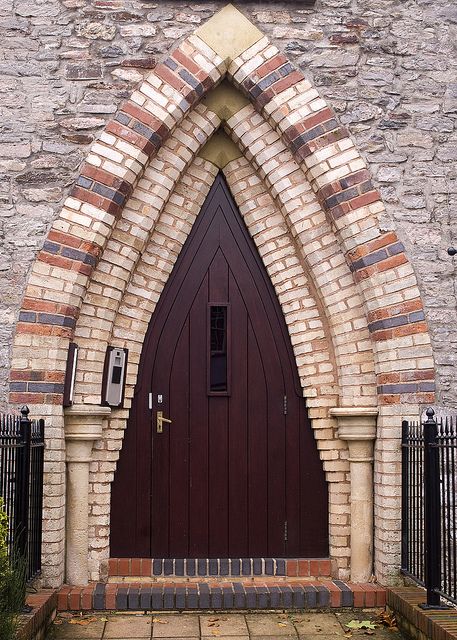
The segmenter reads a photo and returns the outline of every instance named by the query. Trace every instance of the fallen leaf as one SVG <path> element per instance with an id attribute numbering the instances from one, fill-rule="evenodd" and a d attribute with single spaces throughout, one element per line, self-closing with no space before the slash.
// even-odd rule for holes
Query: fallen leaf
<path id="1" fill-rule="evenodd" d="M 362 629 L 363 628 L 371 630 L 375 630 L 377 627 L 377 625 L 372 622 L 368 620 L 366 620 L 361 623 L 363 625 Z"/>
<path id="2" fill-rule="evenodd" d="M 216 622 L 208 622 L 208 626 L 211 627 L 219 627 L 220 625 Z"/>
<path id="3" fill-rule="evenodd" d="M 74 618 L 70 620 L 69 619 L 69 624 L 75 624 L 83 626 L 86 626 L 92 623 L 97 621 L 97 617 L 92 617 L 90 618 L 78 618 L 80 619 Z"/>
<path id="4" fill-rule="evenodd" d="M 211 622 L 216 622 L 220 619 L 217 617 L 211 617 L 213 618 L 209 618 L 208 621 L 208 622 L 213 623 Z"/>
<path id="5" fill-rule="evenodd" d="M 63 624 L 63 620 L 55 619 L 53 624 L 56 625 L 61 625 Z"/>
<path id="6" fill-rule="evenodd" d="M 162 619 L 158 618 L 154 618 L 151 620 L 155 623 L 164 624 L 169 624 L 167 623 L 169 622 Z"/>
<path id="7" fill-rule="evenodd" d="M 220 636 L 220 630 L 214 629 L 212 631 L 212 635 L 215 636 Z"/>
<path id="8" fill-rule="evenodd" d="M 351 629 L 376 629 L 376 625 L 370 621 L 368 620 L 359 621 L 357 620 L 351 620 L 350 622 L 345 625 L 347 627 Z"/>
<path id="9" fill-rule="evenodd" d="M 397 622 L 394 614 L 389 613 L 386 611 L 381 611 L 377 617 L 377 622 L 387 627 L 391 630 L 396 631 L 398 630 Z"/>
<path id="10" fill-rule="evenodd" d="M 279 625 L 277 626 L 286 627 L 288 626 L 287 622 L 278 622 L 277 624 Z"/>

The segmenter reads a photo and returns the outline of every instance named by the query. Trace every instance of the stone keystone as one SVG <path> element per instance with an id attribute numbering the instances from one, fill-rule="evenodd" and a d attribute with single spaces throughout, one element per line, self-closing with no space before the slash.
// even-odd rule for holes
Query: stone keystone
<path id="1" fill-rule="evenodd" d="M 204 24 L 195 31 L 195 34 L 217 53 L 224 60 L 233 60 L 250 47 L 264 37 L 261 31 L 256 27 L 238 10 L 232 4 L 228 4 L 218 12 Z"/>

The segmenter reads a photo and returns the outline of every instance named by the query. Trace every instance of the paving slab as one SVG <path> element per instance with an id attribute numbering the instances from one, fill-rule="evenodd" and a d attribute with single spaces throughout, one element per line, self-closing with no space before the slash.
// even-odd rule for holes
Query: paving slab
<path id="1" fill-rule="evenodd" d="M 283 637 L 297 638 L 297 634 L 293 624 L 288 617 L 289 616 L 278 614 L 251 614 L 246 616 L 246 620 L 248 627 L 250 636 L 256 639 L 260 637 L 278 638 Z"/>
<path id="2" fill-rule="evenodd" d="M 61 618 L 57 620 L 58 624 L 54 624 L 52 628 L 54 636 L 50 635 L 50 638 L 56 637 L 60 640 L 99 640 L 102 636 L 104 630 L 106 618 L 102 618 L 91 616 L 89 617 L 76 617 L 69 619 L 63 619 Z"/>
<path id="3" fill-rule="evenodd" d="M 86 616 L 82 619 L 75 615 L 71 618 L 59 616 L 48 635 L 46 640 L 155 640 L 210 640 L 215 637 L 221 640 L 280 640 L 284 639 L 307 640 L 335 640 L 345 637 L 345 633 L 349 630 L 345 625 L 352 620 L 369 620 L 375 622 L 376 628 L 369 633 L 373 640 L 401 640 L 403 637 L 399 631 L 391 630 L 380 625 L 378 615 L 382 610 L 356 610 L 318 612 L 298 611 L 259 613 L 233 613 L 223 612 L 210 614 L 199 612 L 191 613 L 119 614 L 97 614 Z M 366 629 L 355 630 L 351 631 L 354 639 L 366 635 Z M 78 620 L 84 624 L 75 624 Z"/>
<path id="4" fill-rule="evenodd" d="M 215 636 L 220 637 L 234 637 L 248 637 L 248 629 L 244 614 L 222 614 L 220 615 L 216 614 L 214 615 L 200 615 L 200 625 L 202 638 L 211 637 Z"/>
<path id="5" fill-rule="evenodd" d="M 157 615 L 153 617 L 153 621 L 152 638 L 185 638 L 200 637 L 200 629 L 198 616 L 193 614 L 173 614 L 165 615 Z"/>
<path id="6" fill-rule="evenodd" d="M 319 634 L 313 633 L 304 635 L 300 634 L 299 635 L 299 640 L 335 640 L 335 638 L 345 638 L 347 637 L 345 633 L 341 631 L 337 634 L 329 635 L 322 635 L 320 632 Z"/>
<path id="7" fill-rule="evenodd" d="M 345 631 L 351 631 L 353 639 L 359 636 L 366 636 L 367 629 L 350 629 L 345 625 L 353 620 L 360 621 L 369 621 L 374 623 L 376 627 L 370 635 L 373 640 L 399 640 L 403 637 L 399 631 L 393 631 L 390 629 L 379 624 L 379 614 L 384 609 L 371 610 L 351 610 L 342 612 L 338 612 L 335 614 Z"/>
<path id="8" fill-rule="evenodd" d="M 299 634 L 304 636 L 311 635 L 322 637 L 336 637 L 341 636 L 345 631 L 334 613 L 316 613 L 310 615 L 302 614 L 304 615 L 291 616 L 291 620 L 294 624 Z"/>
<path id="9" fill-rule="evenodd" d="M 218 640 L 250 640 L 248 635 L 239 636 L 239 635 L 233 636 L 235 635 L 219 635 L 216 629 L 211 636 L 200 636 L 201 639 L 208 640 L 211 638 L 218 638 Z M 271 640 L 271 636 L 270 639 Z"/>
<path id="10" fill-rule="evenodd" d="M 151 616 L 141 615 L 131 615 L 127 616 L 119 615 L 107 616 L 107 620 L 103 637 L 103 639 L 109 640 L 113 639 L 126 640 L 134 640 L 146 638 L 151 638 L 152 620 Z"/>

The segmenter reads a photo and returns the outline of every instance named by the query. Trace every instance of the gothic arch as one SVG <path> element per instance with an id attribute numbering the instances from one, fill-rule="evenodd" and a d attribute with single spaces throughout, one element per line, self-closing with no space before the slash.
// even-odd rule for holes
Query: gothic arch
<path id="1" fill-rule="evenodd" d="M 94 143 L 58 219 L 54 222 L 30 275 L 16 329 L 11 376 L 11 402 L 31 404 L 32 410 L 48 417 L 47 485 L 45 493 L 46 576 L 49 584 L 58 584 L 62 579 L 64 544 L 64 428 L 61 404 L 68 343 L 76 335 L 82 347 L 76 391 L 78 403 L 98 405 L 104 351 L 110 340 L 129 345 L 132 355 L 128 376 L 127 398 L 133 389 L 141 344 L 150 314 L 215 174 L 215 164 L 195 156 L 221 125 L 243 155 L 224 165 L 227 180 L 276 287 L 292 338 L 304 390 L 326 468 L 340 488 L 345 519 L 332 531 L 343 547 L 333 547 L 336 571 L 345 578 L 348 567 L 348 488 L 347 448 L 335 436 L 335 425 L 328 412 L 329 407 L 379 406 L 376 466 L 378 573 L 386 578 L 398 554 L 398 539 L 386 553 L 384 522 L 400 518 L 398 498 L 385 491 L 398 483 L 398 422 L 400 413 L 414 415 L 420 403 L 433 400 L 433 366 L 430 343 L 415 275 L 396 234 L 381 230 L 377 217 L 384 209 L 365 164 L 344 127 L 300 71 L 237 11 L 229 7 L 220 24 L 218 14 L 180 45 L 144 80 Z M 106 500 L 128 410 L 114 413 L 96 446 L 90 479 L 101 486 L 98 508 L 91 508 L 89 538 L 106 540 Z M 234 108 L 211 109 L 200 100 L 225 79 L 249 100 Z M 92 578 L 100 574 L 100 561 L 107 558 L 107 544 L 91 547 L 90 568 Z M 229 52 L 214 34 L 234 26 L 246 36 L 241 42 L 234 36 Z M 282 290 L 278 273 L 289 270 L 289 282 Z M 323 383 L 309 385 L 313 365 Z M 304 308 L 317 310 L 307 317 Z M 291 289 L 301 294 L 287 298 Z M 312 352 L 311 366 L 304 356 Z"/>

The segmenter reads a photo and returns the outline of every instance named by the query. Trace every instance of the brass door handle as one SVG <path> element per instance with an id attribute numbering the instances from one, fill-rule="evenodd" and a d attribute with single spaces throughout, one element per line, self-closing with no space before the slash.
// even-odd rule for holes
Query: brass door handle
<path id="1" fill-rule="evenodd" d="M 167 418 L 163 417 L 163 412 L 161 411 L 157 411 L 157 418 L 156 422 L 157 426 L 157 433 L 162 433 L 163 431 L 163 424 L 166 423 L 172 423 L 172 420 Z"/>

